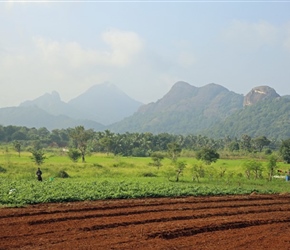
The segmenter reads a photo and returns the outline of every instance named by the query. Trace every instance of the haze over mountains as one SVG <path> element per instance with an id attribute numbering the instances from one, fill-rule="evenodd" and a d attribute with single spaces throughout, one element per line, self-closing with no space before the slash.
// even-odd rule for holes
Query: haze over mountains
<path id="1" fill-rule="evenodd" d="M 107 127 L 105 125 L 119 121 L 128 116 L 132 115 L 142 104 L 128 96 L 114 85 L 109 83 L 102 83 L 104 84 L 94 85 L 83 93 L 69 101 L 68 103 L 63 102 L 57 92 L 47 93 L 33 100 L 29 100 L 22 103 L 17 107 L 0 108 L 0 124 L 5 126 L 9 125 L 13 125 L 39 128 L 40 127 L 45 127 L 50 130 L 73 127 L 80 125 L 97 130 L 103 130 Z"/>
<path id="2" fill-rule="evenodd" d="M 31 101 L 22 102 L 18 107 L 0 108 L 0 124 L 5 126 L 10 125 L 33 127 L 45 127 L 51 130 L 72 127 L 80 125 L 97 130 L 109 129 L 114 132 L 122 133 L 127 132 L 142 132 L 184 134 L 206 134 L 214 137 L 233 136 L 238 137 L 245 133 L 254 136 L 264 135 L 277 138 L 284 137 L 290 137 L 290 96 L 281 96 L 272 88 L 268 86 L 255 87 L 245 96 L 233 92 L 220 85 L 212 83 L 201 87 L 196 87 L 181 81 L 174 84 L 170 91 L 158 101 L 144 105 L 131 98 L 112 84 L 106 83 L 93 86 L 67 103 L 63 102 L 57 92 L 47 93 Z"/>

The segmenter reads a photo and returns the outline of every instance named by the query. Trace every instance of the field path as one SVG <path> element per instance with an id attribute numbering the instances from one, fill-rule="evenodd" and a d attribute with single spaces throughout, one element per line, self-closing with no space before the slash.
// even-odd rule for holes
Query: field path
<path id="1" fill-rule="evenodd" d="M 0 249 L 120 249 L 248 249 L 290 249 L 290 195 L 242 195 L 240 196 L 196 197 L 132 199 L 42 204 L 29 206 L 22 208 L 0 208 Z"/>

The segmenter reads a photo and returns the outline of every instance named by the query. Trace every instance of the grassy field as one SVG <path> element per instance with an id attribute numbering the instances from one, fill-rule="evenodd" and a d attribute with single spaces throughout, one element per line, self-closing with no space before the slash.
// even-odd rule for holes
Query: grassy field
<path id="1" fill-rule="evenodd" d="M 150 165 L 151 158 L 125 157 L 101 154 L 94 154 L 86 156 L 86 163 L 73 163 L 65 154 L 58 150 L 47 152 L 44 164 L 40 166 L 43 173 L 43 182 L 37 181 L 35 173 L 38 167 L 31 159 L 31 152 L 22 152 L 20 156 L 14 151 L 3 148 L 0 152 L 0 205 L 5 206 L 21 206 L 27 204 L 50 202 L 64 202 L 68 201 L 144 197 L 161 197 L 172 196 L 246 194 L 254 192 L 261 193 L 285 193 L 290 192 L 290 182 L 285 181 L 286 178 L 267 180 L 266 160 L 261 160 L 264 167 L 262 179 L 246 178 L 244 164 L 248 159 L 221 159 L 210 165 L 206 165 L 191 157 L 182 157 L 177 160 L 185 162 L 186 166 L 178 182 L 176 182 L 176 169 L 170 160 L 165 158 L 160 169 Z M 203 168 L 203 177 L 196 178 L 193 169 L 194 164 Z M 285 171 L 289 169 L 289 165 L 279 162 L 277 168 Z M 70 178 L 58 178 L 60 171 L 65 171 Z"/>

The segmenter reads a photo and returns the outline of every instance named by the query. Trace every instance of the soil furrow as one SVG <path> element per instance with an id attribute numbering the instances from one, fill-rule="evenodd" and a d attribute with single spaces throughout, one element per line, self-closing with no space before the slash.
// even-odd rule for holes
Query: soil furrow
<path id="1" fill-rule="evenodd" d="M 167 231 L 154 233 L 148 235 L 148 238 L 154 238 L 158 237 L 164 239 L 172 239 L 180 237 L 185 237 L 203 233 L 207 232 L 222 231 L 233 229 L 237 229 L 256 226 L 259 226 L 267 224 L 289 223 L 290 221 L 290 217 L 284 219 L 262 220 L 249 221 L 237 222 L 233 222 L 225 223 L 217 225 L 210 225 L 205 227 L 195 228 L 194 227 L 182 229 L 182 230 Z"/>
<path id="2" fill-rule="evenodd" d="M 48 249 L 103 249 L 136 249 L 140 250 L 155 249 L 235 249 L 239 250 L 250 249 L 277 249 L 282 250 L 290 249 L 290 195 L 241 195 L 239 196 L 159 198 L 77 202 L 41 204 L 19 208 L 8 208 L 0 209 L 0 250 L 23 249 L 21 250 Z"/>
<path id="3" fill-rule="evenodd" d="M 63 214 L 59 215 L 62 217 L 56 218 L 46 219 L 29 221 L 28 224 L 32 225 L 39 224 L 53 223 L 58 222 L 72 220 L 77 220 L 94 218 L 109 217 L 126 216 L 131 215 L 144 214 L 158 212 L 180 211 L 184 211 L 193 210 L 197 211 L 200 210 L 205 210 L 218 209 L 216 208 L 222 209 L 226 208 L 228 209 L 232 208 L 236 208 L 255 207 L 260 206 L 260 207 L 265 206 L 284 205 L 288 205 L 290 203 L 282 202 L 284 203 L 276 202 L 271 202 L 273 203 L 261 204 L 238 204 L 223 206 L 213 206 L 209 207 L 205 206 L 199 207 L 181 207 L 183 208 L 178 207 L 178 210 L 174 205 L 172 208 L 156 209 L 129 211 L 101 214 L 95 214 L 95 213 L 87 215 L 77 216 L 63 216 Z M 129 208 L 127 207 L 127 209 L 131 209 Z M 93 211 L 96 212 L 98 211 Z"/>
<path id="4" fill-rule="evenodd" d="M 10 217 L 11 215 L 8 211 L 14 210 L 13 217 L 37 216 L 46 214 L 49 215 L 60 213 L 72 213 L 101 210 L 100 211 L 106 210 L 127 209 L 128 207 L 132 208 L 137 207 L 147 207 L 169 205 L 194 204 L 196 205 L 200 203 L 203 204 L 208 204 L 217 202 L 220 203 L 224 203 L 241 202 L 245 201 L 250 202 L 259 202 L 272 200 L 271 196 L 265 196 L 263 195 L 259 196 L 239 196 L 236 198 L 231 198 L 215 197 L 215 199 L 209 199 L 198 197 L 192 197 L 172 198 L 166 201 L 165 202 L 166 198 L 159 198 L 157 203 L 155 199 L 146 199 L 138 200 L 137 198 L 135 202 L 126 203 L 123 206 L 124 200 L 116 200 L 109 203 L 103 204 L 104 201 L 99 201 L 83 202 L 83 204 L 80 202 L 75 202 L 62 205 L 62 209 L 54 208 L 54 205 L 59 206 L 59 203 L 52 203 L 45 205 L 50 211 L 40 209 L 41 205 L 39 204 L 32 206 L 36 212 L 29 211 L 31 207 L 25 207 L 21 209 L 15 209 L 3 208 L 0 215 L 0 219 Z M 30 212 L 23 213 L 17 213 L 22 210 L 26 210 Z M 285 198 L 281 198 L 281 203 L 285 202 Z M 122 205 L 115 205 L 119 201 Z M 81 208 L 75 208 L 78 206 L 83 206 Z M 83 207 L 85 205 L 90 207 Z M 74 208 L 67 208 L 71 206 Z M 51 209 L 57 209 L 55 210 L 50 210 Z M 290 197 L 287 198 L 290 200 Z"/>

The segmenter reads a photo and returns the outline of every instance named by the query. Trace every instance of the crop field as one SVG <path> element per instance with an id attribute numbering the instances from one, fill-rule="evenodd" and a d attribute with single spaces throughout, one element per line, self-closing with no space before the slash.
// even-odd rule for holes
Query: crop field
<path id="1" fill-rule="evenodd" d="M 179 158 L 187 164 L 177 183 L 176 178 L 176 170 L 168 159 L 164 159 L 162 166 L 158 169 L 150 164 L 150 158 L 120 157 L 105 155 L 89 155 L 84 163 L 73 163 L 64 155 L 48 153 L 45 163 L 41 165 L 43 176 L 43 182 L 36 181 L 35 173 L 37 166 L 31 160 L 28 152 L 23 152 L 20 158 L 16 153 L 3 151 L 0 156 L 0 249 L 290 249 L 290 183 L 282 176 L 271 181 L 267 180 L 266 161 L 260 160 L 264 170 L 259 179 L 245 176 L 244 162 L 248 159 L 222 159 L 210 165 L 204 165 L 191 157 Z M 202 167 L 204 176 L 196 179 L 193 170 L 194 163 Z M 289 166 L 279 161 L 278 168 L 287 171 Z M 66 179 L 58 176 L 59 171 L 64 171 L 69 175 Z"/>
<path id="2" fill-rule="evenodd" d="M 289 249 L 290 241 L 290 195 L 254 195 L 192 197 L 101 200 L 96 201 L 38 204 L 20 208 L 2 208 L 0 215 L 0 249 Z"/>

